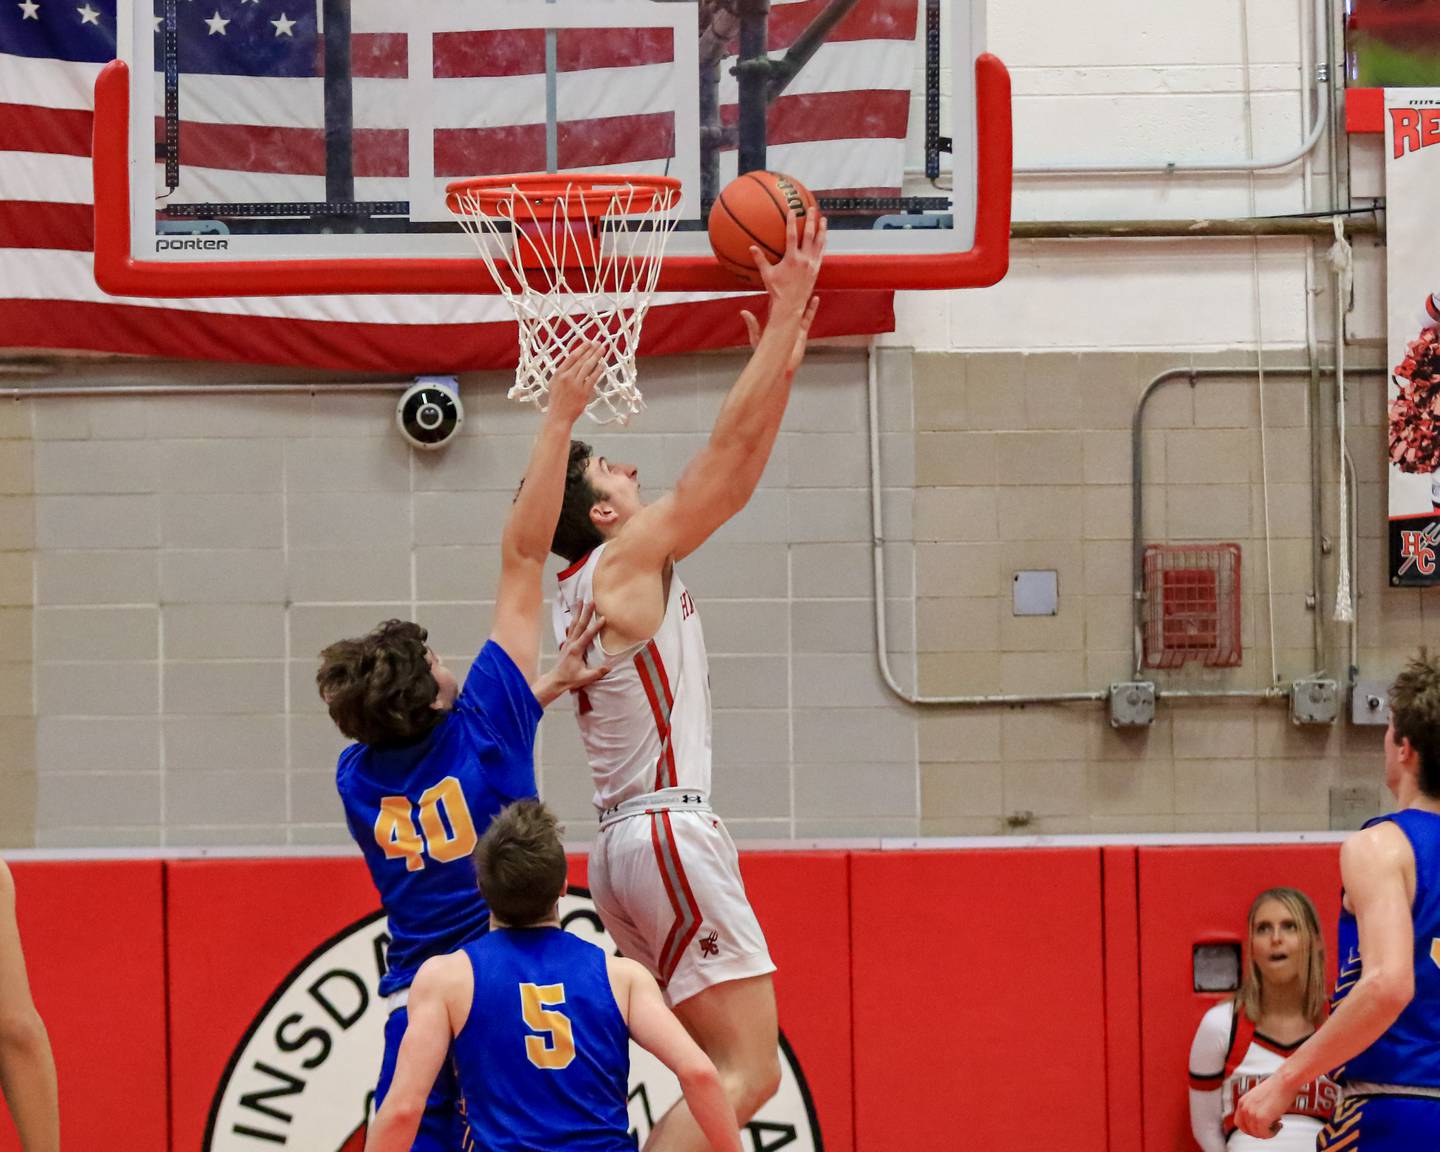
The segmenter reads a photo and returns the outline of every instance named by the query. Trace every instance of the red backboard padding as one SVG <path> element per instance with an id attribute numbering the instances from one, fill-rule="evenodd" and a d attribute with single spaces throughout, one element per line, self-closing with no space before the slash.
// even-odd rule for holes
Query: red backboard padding
<path id="1" fill-rule="evenodd" d="M 855 854 L 851 860 L 856 1147 L 860 1149 L 1022 1148 L 1101 1152 L 1106 1148 L 1104 982 L 1100 851 L 1092 848 L 1021 851 L 897 852 Z"/>
<path id="2" fill-rule="evenodd" d="M 64 1148 L 160 1150 L 167 1148 L 163 864 L 157 861 L 11 863 L 17 894 L 18 919 L 32 991 L 50 1036 L 59 1080 Z M 0 1148 L 7 1152 L 20 1148 L 8 1115 L 0 1120 Z"/>
<path id="3" fill-rule="evenodd" d="M 378 908 L 379 903 L 361 858 L 349 859 L 280 859 L 171 862 L 168 866 L 173 1149 L 178 1152 L 201 1148 L 211 1103 L 229 1060 L 258 1012 L 297 964 L 328 938 Z"/>
<path id="4" fill-rule="evenodd" d="M 1169 1152 L 1190 1146 L 1186 1074 L 1190 1044 L 1201 1016 L 1219 998 L 1193 992 L 1192 948 L 1195 943 L 1218 939 L 1243 939 L 1250 901 L 1265 888 L 1288 885 L 1305 891 L 1316 904 L 1327 947 L 1327 990 L 1333 983 L 1335 968 L 1335 931 L 1339 913 L 1340 889 L 1337 845 L 1184 846 L 1139 848 L 1139 933 L 1144 1145 L 1146 1152 Z"/>

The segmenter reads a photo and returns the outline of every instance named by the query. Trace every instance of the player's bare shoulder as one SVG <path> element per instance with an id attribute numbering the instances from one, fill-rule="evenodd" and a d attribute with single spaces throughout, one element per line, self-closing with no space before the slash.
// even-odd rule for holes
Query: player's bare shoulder
<path id="1" fill-rule="evenodd" d="M 468 957 L 462 952 L 455 952 L 429 958 L 421 965 L 411 986 L 409 995 L 412 1001 L 429 1000 L 445 1004 L 452 1020 L 463 1019 L 468 1012 L 473 993 L 474 976 Z"/>
<path id="2" fill-rule="evenodd" d="M 632 994 L 638 987 L 643 987 L 646 983 L 654 984 L 654 979 L 644 967 L 635 960 L 618 956 L 608 956 L 606 960 L 609 982 L 618 1008 L 628 1024 Z"/>
<path id="3" fill-rule="evenodd" d="M 1409 839 L 1399 824 L 1392 821 L 1383 821 L 1362 830 L 1347 839 L 1341 847 L 1340 862 L 1347 890 L 1361 885 L 1383 883 L 1397 877 L 1403 880 L 1408 898 L 1413 901 L 1415 886 L 1415 855 Z"/>
<path id="4" fill-rule="evenodd" d="M 672 566 L 668 552 L 646 530 L 646 519 L 653 508 L 665 501 L 668 497 L 644 509 L 620 532 L 608 542 L 596 565 L 592 585 L 596 606 L 607 622 L 601 636 L 606 649 L 612 651 L 648 640 L 658 631 L 664 620 L 669 581 Z"/>

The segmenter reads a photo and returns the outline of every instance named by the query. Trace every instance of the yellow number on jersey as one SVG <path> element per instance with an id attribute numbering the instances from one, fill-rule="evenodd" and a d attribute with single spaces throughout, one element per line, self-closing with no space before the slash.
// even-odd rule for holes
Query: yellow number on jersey
<path id="1" fill-rule="evenodd" d="M 424 836 L 423 842 L 411 813 L 411 803 L 406 796 L 388 796 L 381 799 L 374 830 L 377 842 L 388 859 L 405 859 L 408 872 L 424 869 L 426 853 L 442 863 L 462 858 L 472 852 L 477 842 L 474 824 L 457 777 L 450 776 L 425 791 L 419 801 L 419 823 Z"/>
<path id="2" fill-rule="evenodd" d="M 1432 939 L 1430 955 L 1433 962 L 1440 968 L 1440 937 Z"/>
<path id="3" fill-rule="evenodd" d="M 443 863 L 469 855 L 475 848 L 477 841 L 475 829 L 458 780 L 451 775 L 423 793 L 420 800 L 420 819 L 429 855 Z M 443 804 L 445 821 L 441 820 Z"/>
<path id="4" fill-rule="evenodd" d="M 422 843 L 411 818 L 409 801 L 403 796 L 382 797 L 374 829 L 377 842 L 388 859 L 405 858 L 408 872 L 424 868 Z"/>
<path id="5" fill-rule="evenodd" d="M 527 1057 L 538 1068 L 556 1070 L 566 1068 L 574 1060 L 575 1050 L 571 1022 L 564 1014 L 544 1006 L 563 1004 L 565 1000 L 564 984 L 542 985 L 523 983 L 519 985 L 521 996 L 523 1017 L 528 1028 L 548 1036 L 526 1035 L 525 1042 Z"/>

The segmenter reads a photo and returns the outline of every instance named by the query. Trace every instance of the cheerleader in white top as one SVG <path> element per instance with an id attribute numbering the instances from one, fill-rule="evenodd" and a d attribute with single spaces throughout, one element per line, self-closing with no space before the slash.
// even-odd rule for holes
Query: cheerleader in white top
<path id="1" fill-rule="evenodd" d="M 1314 1152 L 1317 1136 L 1339 1102 L 1338 1087 L 1324 1075 L 1300 1087 L 1275 1137 L 1260 1142 L 1235 1128 L 1234 1113 L 1237 1099 L 1268 1076 L 1319 1027 L 1325 1014 L 1324 947 L 1314 906 L 1305 894 L 1292 888 L 1274 888 L 1261 893 L 1252 904 L 1248 920 L 1248 957 L 1240 990 L 1233 999 L 1216 1004 L 1202 1018 L 1189 1054 L 1191 1132 L 1203 1152 Z"/>

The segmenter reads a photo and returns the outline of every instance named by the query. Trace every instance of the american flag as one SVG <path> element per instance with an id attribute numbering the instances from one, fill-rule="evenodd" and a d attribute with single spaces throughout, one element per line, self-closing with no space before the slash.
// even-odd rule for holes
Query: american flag
<path id="1" fill-rule="evenodd" d="M 495 296 L 285 297 L 165 301 L 109 298 L 93 284 L 90 155 L 93 80 L 116 50 L 116 0 L 0 0 L 0 349 L 85 351 L 377 371 L 453 371 L 514 365 L 516 332 L 506 304 Z M 326 200 L 325 53 L 317 0 L 181 0 L 177 5 L 180 83 L 179 182 L 169 190 L 164 163 L 156 164 L 157 193 L 171 203 Z M 770 119 L 770 167 L 806 174 L 815 192 L 895 194 L 903 168 L 919 0 L 862 0 L 774 105 Z M 658 172 L 673 153 L 670 40 L 641 30 L 561 31 L 557 38 L 560 166 Z M 455 177 L 544 168 L 543 72 L 537 72 L 537 30 L 499 32 L 458 28 L 434 39 L 434 174 L 438 186 Z M 363 200 L 406 199 L 410 146 L 403 91 L 409 62 L 405 33 L 366 30 L 366 4 L 357 4 L 352 31 L 354 196 Z M 644 353 L 655 355 L 740 343 L 739 297 L 660 296 L 646 321 Z M 888 292 L 832 294 L 817 319 L 816 335 L 867 334 L 891 329 L 894 309 Z M 783 52 L 824 5 L 824 0 L 777 0 L 770 22 L 770 51 Z M 722 67 L 722 119 L 733 123 L 737 93 L 728 60 Z M 735 153 L 722 155 L 722 179 L 734 175 Z M 156 108 L 163 107 L 164 74 L 156 72 Z"/>

